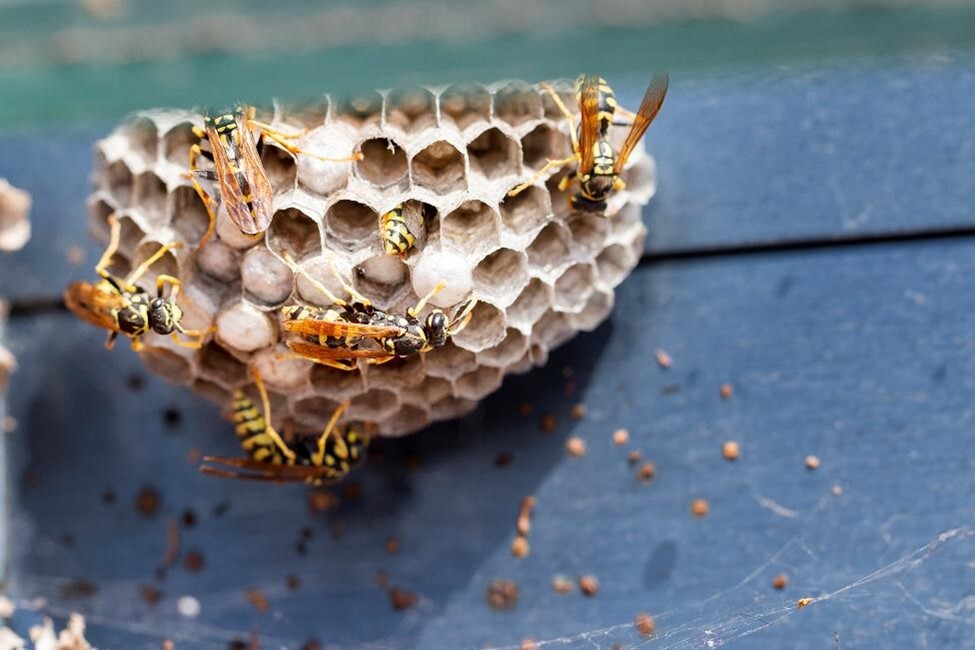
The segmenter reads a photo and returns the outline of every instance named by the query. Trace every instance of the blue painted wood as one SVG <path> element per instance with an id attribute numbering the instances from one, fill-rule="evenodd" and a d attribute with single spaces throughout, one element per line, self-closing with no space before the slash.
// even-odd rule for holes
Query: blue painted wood
<path id="1" fill-rule="evenodd" d="M 841 647 L 971 647 L 975 637 L 970 598 L 974 539 L 975 341 L 967 314 L 975 312 L 975 242 L 957 241 L 662 264 L 641 268 L 622 286 L 612 322 L 560 349 L 546 368 L 510 381 L 471 416 L 380 447 L 384 458 L 358 473 L 363 497 L 330 516 L 309 514 L 303 489 L 222 481 L 199 475 L 186 458 L 189 449 L 235 454 L 230 425 L 197 399 L 151 378 L 139 393 L 127 387 L 127 377 L 140 366 L 131 352 L 100 350 L 101 335 L 63 315 L 13 321 L 8 339 L 25 366 L 9 397 L 21 428 L 9 440 L 14 455 L 11 592 L 23 600 L 44 594 L 52 612 L 87 612 L 92 640 L 101 648 L 158 648 L 162 637 L 177 639 L 177 647 L 219 648 L 256 630 L 267 647 L 295 648 L 312 636 L 337 647 L 473 648 L 517 645 L 527 635 L 569 648 L 656 647 L 824 648 L 839 634 Z M 192 507 L 200 522 L 183 533 L 183 548 L 201 550 L 207 565 L 197 574 L 175 566 L 161 583 L 152 577 L 166 549 L 164 520 Z M 528 559 L 510 556 L 519 500 L 536 495 Z M 517 581 L 521 599 L 510 612 L 493 612 L 485 603 L 486 588 L 499 576 Z M 553 576 L 597 575 L 602 586 L 594 598 L 554 593 Z M 382 568 L 392 584 L 417 592 L 421 601 L 408 612 L 394 612 L 375 575 Z M 144 483 L 157 486 L 164 499 L 160 515 L 147 521 L 134 510 L 135 493 Z M 631 629 L 632 617 L 641 610 L 656 614 L 660 637 L 646 645 Z M 639 448 L 658 468 L 650 484 L 638 482 L 625 456 Z M 88 598 L 66 598 L 61 591 L 73 579 L 91 580 L 99 591 Z M 203 604 L 198 620 L 180 618 L 174 601 L 189 593 Z M 137 597 L 142 584 L 156 584 L 166 594 L 153 609 Z M 587 440 L 588 455 L 572 459 L 562 449 L 569 435 Z M 268 596 L 270 611 L 256 612 L 243 593 L 256 586 Z M 721 444 L 739 439 L 743 454 L 735 464 L 721 458 Z M 694 498 L 708 498 L 712 511 L 702 520 L 689 515 Z M 538 417 L 557 413 L 559 425 L 552 435 L 539 432 Z M 178 426 L 167 428 L 160 411 L 177 405 L 183 416 Z M 674 367 L 665 371 L 652 360 L 657 347 L 671 353 Z M 622 425 L 630 430 L 630 445 L 614 447 L 611 432 Z M 565 397 L 563 367 L 573 369 L 576 393 Z M 304 557 L 294 550 L 305 526 L 312 531 Z M 778 572 L 789 575 L 789 587 L 777 593 L 770 582 Z M 393 557 L 383 547 L 388 536 L 399 538 L 401 551 Z M 577 400 L 588 408 L 580 422 L 567 416 Z M 514 454 L 512 464 L 498 469 L 493 462 L 502 451 Z M 291 593 L 284 584 L 288 574 L 301 576 L 302 587 Z M 517 410 L 528 395 L 536 411 L 526 418 Z M 823 461 L 817 472 L 803 466 L 808 453 Z M 735 386 L 731 400 L 718 397 L 723 382 Z M 822 598 L 800 611 L 794 605 L 800 597 Z M 100 502 L 107 488 L 119 495 L 114 506 Z M 227 498 L 231 506 L 221 518 L 212 509 Z M 339 520 L 345 527 L 339 539 L 330 532 Z"/>

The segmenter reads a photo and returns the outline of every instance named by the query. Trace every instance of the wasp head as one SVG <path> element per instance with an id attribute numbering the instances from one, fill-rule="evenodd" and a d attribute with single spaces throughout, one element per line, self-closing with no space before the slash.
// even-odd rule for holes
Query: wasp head
<path id="1" fill-rule="evenodd" d="M 435 309 L 427 316 L 425 326 L 429 345 L 432 347 L 441 347 L 446 344 L 448 336 L 448 320 L 446 314 L 441 310 Z"/>
<path id="2" fill-rule="evenodd" d="M 152 300 L 149 306 L 149 326 L 156 334 L 166 335 L 170 334 L 178 328 L 181 319 L 183 315 L 183 311 L 175 302 L 160 297 Z"/>

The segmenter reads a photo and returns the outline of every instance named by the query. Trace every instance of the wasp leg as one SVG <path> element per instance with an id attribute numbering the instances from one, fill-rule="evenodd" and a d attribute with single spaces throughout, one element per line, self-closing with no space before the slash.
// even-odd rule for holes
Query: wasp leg
<path id="1" fill-rule="evenodd" d="M 202 249 L 214 233 L 216 224 L 216 215 L 214 207 L 216 202 L 202 187 L 196 177 L 199 172 L 197 159 L 204 154 L 200 144 L 194 144 L 189 151 L 189 171 L 185 176 L 189 179 L 198 195 L 203 202 L 208 214 L 209 221 L 207 230 L 201 239 L 198 248 Z M 196 133 L 196 127 L 194 127 L 194 133 Z"/>
<path id="2" fill-rule="evenodd" d="M 251 373 L 260 395 L 266 426 L 266 433 L 272 440 L 286 458 L 292 461 L 296 458 L 295 453 L 291 450 L 273 427 L 271 420 L 271 414 L 269 398 L 260 373 L 256 369 L 252 369 Z"/>
<path id="3" fill-rule="evenodd" d="M 348 372 L 356 370 L 357 366 L 354 361 L 348 362 L 343 362 L 338 360 L 311 358 L 292 352 L 287 353 L 282 353 L 275 356 L 276 361 L 291 360 L 301 360 L 308 361 L 336 369 Z"/>
<path id="4" fill-rule="evenodd" d="M 548 160 L 542 168 L 528 180 L 512 189 L 506 195 L 512 197 L 518 194 L 534 184 L 545 175 L 548 174 L 550 169 L 559 169 L 564 166 L 578 160 L 578 154 L 574 153 L 573 155 L 567 158 L 559 160 Z"/>
<path id="5" fill-rule="evenodd" d="M 349 284 L 345 280 L 335 267 L 333 258 L 329 257 L 328 263 L 330 269 L 344 289 L 354 301 L 362 304 L 367 307 L 371 306 L 371 301 L 358 292 Z"/>
<path id="6" fill-rule="evenodd" d="M 575 117 L 564 103 L 562 99 L 551 85 L 543 82 L 538 85 L 549 95 L 563 114 L 569 123 L 570 129 L 570 136 L 574 153 L 579 151 L 579 145 L 576 132 Z"/>
<path id="7" fill-rule="evenodd" d="M 387 363 L 396 359 L 402 358 L 392 354 L 386 357 L 376 358 L 370 358 L 367 362 L 371 365 L 381 365 Z"/>
<path id="8" fill-rule="evenodd" d="M 342 307 L 346 306 L 347 302 L 337 297 L 323 284 L 314 278 L 306 271 L 299 266 L 291 256 L 289 252 L 285 251 L 282 256 L 286 264 L 292 269 L 293 273 L 299 274 L 303 276 L 333 304 Z M 339 279 L 341 279 L 330 263 L 330 267 Z M 345 286 L 343 281 L 343 288 Z"/>
<path id="9" fill-rule="evenodd" d="M 407 309 L 407 314 L 415 318 L 432 298 L 446 287 L 445 283 L 441 282 L 436 285 L 428 294 L 421 298 L 415 306 Z"/>
<path id="10" fill-rule="evenodd" d="M 576 171 L 571 171 L 568 175 L 561 179 L 558 186 L 558 190 L 563 192 L 567 190 L 572 181 L 576 179 L 577 175 Z"/>
<path id="11" fill-rule="evenodd" d="M 107 336 L 105 344 L 106 349 L 110 350 L 113 349 L 117 338 L 117 332 L 113 331 L 110 331 Z"/>
<path id="12" fill-rule="evenodd" d="M 473 310 L 477 304 L 477 300 L 472 300 L 460 313 L 455 316 L 448 328 L 448 334 L 452 337 L 461 332 L 469 323 L 473 315 Z"/>
<path id="13" fill-rule="evenodd" d="M 100 276 L 107 279 L 109 275 L 107 269 L 119 245 L 121 227 L 115 212 L 108 216 L 108 223 L 110 227 L 110 236 L 109 243 L 98 262 L 95 268 L 96 273 Z"/>
<path id="14" fill-rule="evenodd" d="M 135 282 L 148 271 L 148 269 L 160 259 L 168 252 L 182 247 L 182 242 L 171 242 L 161 246 L 156 252 L 141 264 L 126 278 L 125 283 L 127 289 L 131 291 L 135 288 Z"/>
<path id="15" fill-rule="evenodd" d="M 349 405 L 350 401 L 346 400 L 334 411 L 321 436 L 318 438 L 317 449 L 316 453 L 312 457 L 312 463 L 316 466 L 321 466 L 324 461 L 326 443 L 336 425 L 338 420 Z M 341 440 L 340 436 L 337 440 Z"/>
<path id="16" fill-rule="evenodd" d="M 615 180 L 614 179 L 613 190 L 620 191 L 626 188 L 626 184 L 621 177 L 617 176 Z"/>
<path id="17" fill-rule="evenodd" d="M 131 341 L 131 349 L 136 352 L 140 352 L 144 349 L 144 344 L 137 338 L 133 338 Z"/>

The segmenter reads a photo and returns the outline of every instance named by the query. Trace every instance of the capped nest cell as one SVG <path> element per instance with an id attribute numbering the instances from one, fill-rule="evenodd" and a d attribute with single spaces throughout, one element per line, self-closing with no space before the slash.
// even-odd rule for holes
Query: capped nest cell
<path id="1" fill-rule="evenodd" d="M 291 422 L 298 431 L 319 432 L 337 404 L 350 399 L 347 418 L 374 422 L 380 435 L 401 435 L 470 412 L 511 373 L 522 373 L 546 361 L 550 349 L 600 324 L 612 311 L 615 288 L 637 265 L 646 235 L 640 209 L 655 191 L 655 164 L 640 144 L 622 174 L 628 188 L 613 195 L 606 216 L 573 212 L 557 186 L 566 169 L 510 198 L 506 192 L 535 173 L 547 159 L 564 158 L 571 149 L 568 123 L 535 86 L 514 82 L 385 93 L 292 108 L 280 104 L 261 118 L 282 132 L 308 131 L 295 141 L 303 150 L 338 159 L 359 151 L 361 160 L 336 163 L 301 155 L 296 160 L 272 143 L 260 152 L 275 194 L 270 228 L 256 238 L 242 234 L 220 208 L 215 235 L 202 251 L 196 247 L 207 226 L 207 212 L 185 176 L 193 126 L 203 123 L 200 114 L 159 109 L 140 113 L 96 145 L 96 189 L 88 201 L 93 230 L 105 239 L 109 214 L 118 213 L 123 234 L 112 272 L 122 275 L 167 241 L 184 243 L 150 270 L 143 283 L 148 289 L 159 272 L 181 278 L 185 328 L 217 327 L 213 338 L 199 350 L 177 347 L 168 338 L 148 335 L 141 355 L 151 370 L 226 405 L 233 390 L 249 384 L 249 369 L 259 370 L 269 390 L 276 423 Z M 411 358 L 344 371 L 288 357 L 281 308 L 298 303 L 327 306 L 327 297 L 284 262 L 284 253 L 336 295 L 347 298 L 337 275 L 381 309 L 402 314 L 441 281 L 447 285 L 430 303 L 452 314 L 473 298 L 478 301 L 468 326 L 442 347 Z M 384 254 L 378 220 L 397 205 L 415 206 L 416 245 L 400 258 Z M 559 87 L 571 99 L 571 83 Z"/>

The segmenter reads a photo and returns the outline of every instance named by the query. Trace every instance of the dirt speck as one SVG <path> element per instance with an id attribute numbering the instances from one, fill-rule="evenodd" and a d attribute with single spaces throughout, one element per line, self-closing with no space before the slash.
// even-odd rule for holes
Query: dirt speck
<path id="1" fill-rule="evenodd" d="M 593 597 L 598 593 L 599 587 L 599 580 L 593 575 L 587 574 L 580 577 L 578 583 L 581 593 L 588 597 Z"/>
<path id="2" fill-rule="evenodd" d="M 269 608 L 269 603 L 267 597 L 260 589 L 253 588 L 245 592 L 245 597 L 248 603 L 249 603 L 259 612 L 266 612 Z"/>
<path id="3" fill-rule="evenodd" d="M 511 547 L 511 552 L 513 556 L 520 559 L 526 557 L 530 551 L 530 547 L 527 538 L 519 535 L 513 541 Z"/>
<path id="4" fill-rule="evenodd" d="M 389 537 L 386 541 L 385 545 L 385 549 L 388 554 L 393 555 L 398 553 L 400 549 L 400 544 L 398 538 L 394 537 Z"/>
<path id="5" fill-rule="evenodd" d="M 648 482 L 654 478 L 656 470 L 655 465 L 652 461 L 646 461 L 638 468 L 638 477 L 641 481 Z"/>
<path id="6" fill-rule="evenodd" d="M 692 515 L 696 517 L 703 517 L 708 514 L 710 509 L 709 502 L 705 499 L 696 499 L 691 502 L 690 510 Z"/>
<path id="7" fill-rule="evenodd" d="M 297 591 L 301 586 L 301 580 L 299 576 L 295 575 L 290 575 L 286 577 L 285 582 L 286 586 L 289 591 Z"/>
<path id="8" fill-rule="evenodd" d="M 514 581 L 506 579 L 496 579 L 490 583 L 487 590 L 486 599 L 489 606 L 493 609 L 499 611 L 505 611 L 513 609 L 517 603 L 519 596 L 519 590 L 517 585 Z"/>
<path id="9" fill-rule="evenodd" d="M 630 438 L 630 435 L 628 430 L 624 428 L 618 428 L 613 434 L 613 444 L 617 446 L 622 446 L 628 443 Z"/>
<path id="10" fill-rule="evenodd" d="M 585 455 L 587 451 L 587 446 L 584 440 L 579 437 L 571 437 L 566 440 L 565 447 L 568 454 L 574 457 L 580 457 Z"/>
<path id="11" fill-rule="evenodd" d="M 738 459 L 740 454 L 740 446 L 738 442 L 729 440 L 724 443 L 722 449 L 722 454 L 725 459 L 730 461 L 734 461 Z"/>
<path id="12" fill-rule="evenodd" d="M 775 589 L 780 590 L 785 589 L 788 585 L 789 580 L 787 575 L 783 574 L 779 574 L 774 577 L 772 581 L 772 585 Z"/>
<path id="13" fill-rule="evenodd" d="M 642 458 L 642 450 L 631 450 L 627 455 L 627 460 L 632 466 L 639 462 Z"/>
<path id="14" fill-rule="evenodd" d="M 797 608 L 801 609 L 802 608 L 812 603 L 813 599 L 808 597 L 804 597 L 797 601 Z"/>
<path id="15" fill-rule="evenodd" d="M 539 423 L 540 430 L 544 433 L 551 433 L 556 429 L 558 424 L 556 416 L 553 414 L 549 413 L 542 416 Z"/>
<path id="16" fill-rule="evenodd" d="M 144 486 L 138 493 L 136 499 L 136 507 L 140 514 L 148 518 L 155 517 L 158 513 L 161 503 L 161 496 L 157 489 L 151 486 Z"/>
<path id="17" fill-rule="evenodd" d="M 506 467 L 512 463 L 514 459 L 514 455 L 510 452 L 501 452 L 501 453 L 497 455 L 494 461 L 494 465 L 498 468 L 502 468 Z"/>
<path id="18" fill-rule="evenodd" d="M 725 383 L 720 386 L 720 394 L 721 398 L 727 400 L 731 398 L 733 394 L 733 388 L 731 384 Z"/>
<path id="19" fill-rule="evenodd" d="M 805 464 L 808 469 L 812 471 L 818 469 L 820 465 L 820 460 L 817 456 L 813 455 L 808 455 L 805 459 Z"/>
<path id="20" fill-rule="evenodd" d="M 643 637 L 648 638 L 653 635 L 655 628 L 655 620 L 649 613 L 638 613 L 634 619 L 634 625 L 637 630 Z"/>
<path id="21" fill-rule="evenodd" d="M 153 606 L 159 603 L 162 599 L 164 595 L 162 591 L 152 585 L 142 585 L 140 588 L 140 595 L 143 601 L 147 603 L 149 606 Z"/>
<path id="22" fill-rule="evenodd" d="M 570 417 L 574 420 L 580 420 L 584 417 L 586 412 L 586 408 L 584 404 L 580 403 L 575 403 L 571 409 L 570 413 Z"/>
<path id="23" fill-rule="evenodd" d="M 552 581 L 552 586 L 555 591 L 560 594 L 566 594 L 571 593 L 574 589 L 574 582 L 565 576 L 560 575 L 554 577 Z"/>
<path id="24" fill-rule="evenodd" d="M 186 569 L 191 572 L 199 572 L 205 566 L 205 559 L 201 552 L 194 550 L 190 550 L 184 558 L 183 564 Z"/>
<path id="25" fill-rule="evenodd" d="M 657 362 L 659 366 L 665 369 L 668 369 L 672 367 L 673 363 L 672 357 L 665 351 L 661 349 L 657 349 L 655 353 L 655 357 Z"/>

